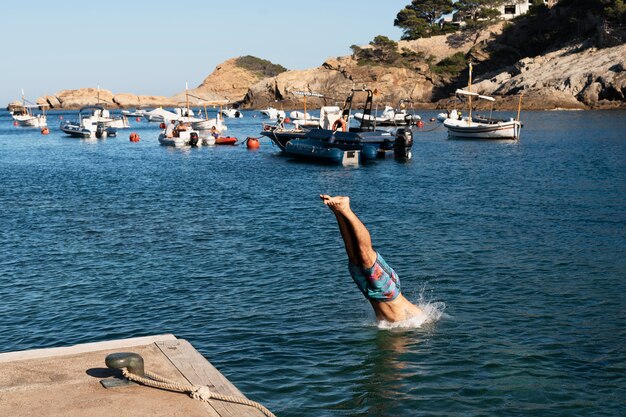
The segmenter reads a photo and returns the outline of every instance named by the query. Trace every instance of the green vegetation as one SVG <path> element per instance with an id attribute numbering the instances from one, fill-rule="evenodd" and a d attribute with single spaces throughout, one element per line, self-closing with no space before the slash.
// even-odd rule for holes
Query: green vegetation
<path id="1" fill-rule="evenodd" d="M 453 55 L 449 57 L 445 58 L 436 64 L 431 67 L 431 71 L 439 75 L 446 76 L 457 76 L 467 68 L 468 63 L 465 54 L 461 52 L 458 52 Z"/>
<path id="2" fill-rule="evenodd" d="M 453 11 L 453 4 L 451 0 L 414 0 L 398 13 L 393 25 L 400 28 L 404 31 L 402 39 L 406 40 L 410 40 L 447 33 L 456 30 L 455 27 L 445 24 L 440 24 L 438 21 L 442 15 Z"/>
<path id="3" fill-rule="evenodd" d="M 281 65 L 273 63 L 267 60 L 262 59 L 252 56 L 249 55 L 238 58 L 236 64 L 238 67 L 246 69 L 255 73 L 263 77 L 273 77 L 283 72 L 287 71 L 287 69 Z"/>
<path id="4" fill-rule="evenodd" d="M 424 61 L 424 56 L 420 54 L 405 48 L 400 51 L 398 49 L 398 43 L 385 36 L 378 35 L 369 44 L 371 48 L 362 48 L 356 45 L 351 45 L 353 55 L 357 60 L 359 65 L 378 65 L 398 67 L 414 67 L 415 63 Z"/>

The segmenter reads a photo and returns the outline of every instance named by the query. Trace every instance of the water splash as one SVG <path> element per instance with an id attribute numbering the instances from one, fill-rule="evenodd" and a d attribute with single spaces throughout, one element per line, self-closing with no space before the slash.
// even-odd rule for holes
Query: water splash
<path id="1" fill-rule="evenodd" d="M 390 322 L 383 320 L 377 323 L 377 328 L 384 330 L 400 328 L 419 328 L 426 324 L 435 322 L 442 318 L 448 316 L 444 313 L 446 306 L 444 302 L 426 300 L 424 296 L 424 289 L 422 289 L 418 299 L 415 303 L 422 311 L 422 313 L 403 321 L 395 322 Z"/>

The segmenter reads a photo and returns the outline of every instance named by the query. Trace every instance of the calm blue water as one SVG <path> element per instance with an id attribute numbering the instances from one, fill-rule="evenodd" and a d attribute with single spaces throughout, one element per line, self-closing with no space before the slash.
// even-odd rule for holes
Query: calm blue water
<path id="1" fill-rule="evenodd" d="M 449 141 L 443 129 L 416 134 L 413 162 L 403 164 L 388 160 L 353 169 L 293 162 L 264 139 L 260 151 L 250 152 L 241 146 L 177 150 L 158 146 L 156 126 L 141 121 L 115 139 L 84 141 L 66 138 L 58 130 L 58 112 L 49 115 L 50 135 L 12 126 L 8 112 L 0 112 L 0 352 L 168 333 L 187 339 L 251 398 L 262 402 L 280 416 L 623 416 L 626 396 L 626 112 L 530 112 L 523 114 L 525 125 L 520 143 Z M 352 282 L 334 217 L 318 200 L 318 193 L 350 195 L 353 207 L 371 231 L 375 245 L 402 277 L 404 293 L 411 299 L 444 311 L 442 318 L 418 328 L 386 329 L 377 327 L 370 308 Z M 259 134 L 261 118 L 248 111 L 243 119 L 229 119 L 230 132 L 241 139 Z M 131 131 L 141 134 L 139 144 L 127 141 Z M 436 112 L 420 112 L 427 119 Z"/>

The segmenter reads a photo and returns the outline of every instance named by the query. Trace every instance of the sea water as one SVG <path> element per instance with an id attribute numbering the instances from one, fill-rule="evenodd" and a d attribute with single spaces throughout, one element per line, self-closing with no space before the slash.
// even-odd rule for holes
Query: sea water
<path id="1" fill-rule="evenodd" d="M 0 352 L 169 333 L 188 340 L 249 397 L 261 402 L 280 416 L 558 416 L 623 415 L 626 395 L 626 309 L 626 112 L 522 112 L 524 124 L 520 141 L 448 141 L 444 128 L 428 123 L 414 135 L 413 161 L 402 163 L 389 159 L 358 167 L 327 166 L 293 161 L 263 138 L 258 152 L 241 146 L 176 149 L 159 146 L 157 125 L 131 120 L 132 128 L 104 140 L 69 139 L 58 130 L 59 117 L 72 118 L 75 112 L 49 113 L 50 136 L 12 125 L 9 113 L 0 112 Z M 375 246 L 400 275 L 404 294 L 429 312 L 426 317 L 400 324 L 376 323 L 369 305 L 350 279 L 342 242 L 332 213 L 318 200 L 319 193 L 350 195 L 353 208 L 370 230 Z M 229 133 L 242 139 L 260 134 L 262 117 L 259 112 L 246 112 L 243 119 L 227 119 Z M 132 131 L 141 135 L 139 144 L 127 140 Z M 422 111 L 425 121 L 437 112 Z"/>

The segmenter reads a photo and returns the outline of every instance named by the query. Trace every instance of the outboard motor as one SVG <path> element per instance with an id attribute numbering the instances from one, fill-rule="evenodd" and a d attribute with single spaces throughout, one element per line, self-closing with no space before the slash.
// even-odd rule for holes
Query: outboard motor
<path id="1" fill-rule="evenodd" d="M 95 134 L 96 138 L 101 138 L 104 136 L 105 136 L 106 131 L 103 125 L 99 123 L 97 125 Z"/>
<path id="2" fill-rule="evenodd" d="M 189 141 L 189 145 L 193 147 L 196 147 L 198 143 L 199 139 L 199 137 L 197 133 L 195 132 L 191 132 Z"/>
<path id="3" fill-rule="evenodd" d="M 411 151 L 413 144 L 412 133 L 410 129 L 406 128 L 399 128 L 396 133 L 396 137 L 394 147 L 394 152 L 395 158 L 400 159 L 404 159 L 408 160 L 412 158 L 412 151 Z"/>

